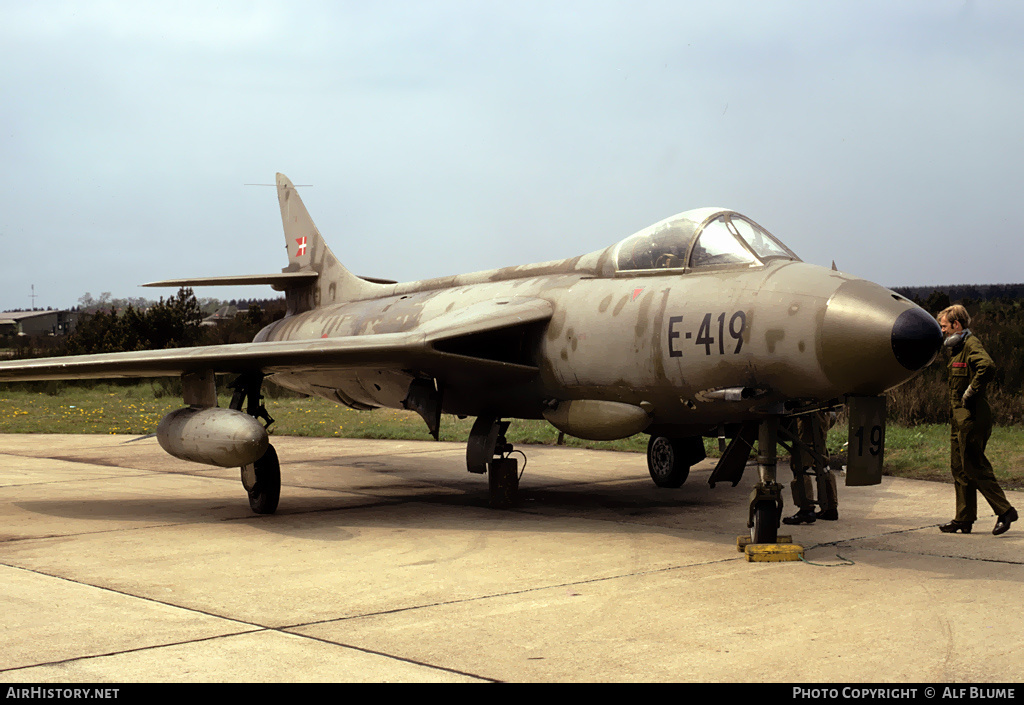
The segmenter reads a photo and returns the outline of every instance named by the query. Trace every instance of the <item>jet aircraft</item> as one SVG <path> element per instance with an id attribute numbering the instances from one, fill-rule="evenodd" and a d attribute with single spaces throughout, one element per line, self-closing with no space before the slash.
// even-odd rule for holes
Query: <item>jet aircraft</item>
<path id="1" fill-rule="evenodd" d="M 568 259 L 404 283 L 355 276 L 337 260 L 319 233 L 292 183 L 279 173 L 276 182 L 289 262 L 281 273 L 160 281 L 146 286 L 267 284 L 285 292 L 288 315 L 260 330 L 253 343 L 1 362 L 0 381 L 181 376 L 185 406 L 163 418 L 156 433 L 162 447 L 177 458 L 224 467 L 239 467 L 253 512 L 274 513 L 281 493 L 280 464 L 265 427 L 272 423 L 261 396 L 263 380 L 362 410 L 380 407 L 415 409 L 436 440 L 443 413 L 476 418 L 467 443 L 467 470 L 488 476 L 490 504 L 505 507 L 515 500 L 520 475 L 505 436 L 510 419 L 545 419 L 565 434 L 603 441 L 648 433 L 648 471 L 658 487 L 680 487 L 693 464 L 705 458 L 703 437 L 731 438 L 709 482 L 738 481 L 756 440 L 759 478 L 751 497 L 747 525 L 754 543 L 775 542 L 782 510 L 782 487 L 776 478 L 776 443 L 800 445 L 782 423 L 789 417 L 849 403 L 851 445 L 847 485 L 880 482 L 885 423 L 884 392 L 906 381 L 931 362 L 942 343 L 940 328 L 928 313 L 900 295 L 858 277 L 802 262 L 788 247 L 753 220 L 726 208 L 698 208 L 667 218 L 603 249 Z M 233 374 L 230 409 L 217 408 L 216 376 Z"/>

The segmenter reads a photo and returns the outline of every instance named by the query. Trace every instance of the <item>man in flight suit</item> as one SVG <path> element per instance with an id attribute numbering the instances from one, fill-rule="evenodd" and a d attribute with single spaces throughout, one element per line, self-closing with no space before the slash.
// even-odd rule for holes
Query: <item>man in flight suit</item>
<path id="1" fill-rule="evenodd" d="M 1018 520 L 1018 514 L 1006 498 L 995 477 L 992 466 L 984 454 L 992 427 L 991 410 L 986 398 L 986 387 L 995 371 L 994 363 L 978 339 L 969 331 L 970 317 L 962 305 L 952 305 L 938 314 L 937 319 L 946 338 L 945 346 L 951 355 L 949 366 L 949 386 L 951 413 L 951 469 L 955 485 L 956 515 L 952 521 L 939 527 L 943 533 L 970 533 L 977 516 L 977 491 L 981 492 L 998 518 L 992 533 L 997 536 L 1008 530 L 1012 522 Z"/>
<path id="2" fill-rule="evenodd" d="M 823 411 L 817 411 L 810 414 L 798 417 L 796 421 L 796 435 L 803 444 L 812 449 L 821 459 L 816 458 L 803 451 L 794 442 L 790 462 L 794 477 L 791 486 L 794 503 L 798 509 L 797 513 L 790 517 L 783 518 L 783 523 L 790 525 L 813 523 L 818 519 L 827 520 L 838 520 L 836 480 L 828 465 L 829 456 L 826 444 L 827 432 L 830 426 L 828 415 Z M 817 486 L 820 511 L 815 512 L 814 491 L 811 478 L 813 473 Z"/>

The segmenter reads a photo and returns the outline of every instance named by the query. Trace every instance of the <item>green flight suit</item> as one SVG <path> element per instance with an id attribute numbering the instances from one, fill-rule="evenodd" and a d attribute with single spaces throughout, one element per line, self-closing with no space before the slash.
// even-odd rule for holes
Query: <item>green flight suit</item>
<path id="1" fill-rule="evenodd" d="M 992 413 L 986 398 L 986 388 L 996 369 L 992 360 L 976 336 L 967 331 L 959 349 L 955 349 L 949 363 L 949 387 L 951 411 L 951 470 L 955 485 L 956 503 L 955 521 L 969 524 L 977 520 L 977 491 L 981 492 L 998 517 L 1012 508 L 998 484 L 991 464 L 985 456 L 985 449 L 992 430 Z M 974 392 L 965 405 L 962 398 L 969 386 Z"/>
<path id="2" fill-rule="evenodd" d="M 818 493 L 818 504 L 822 511 L 836 510 L 838 506 L 836 480 L 828 465 L 829 457 L 826 441 L 830 426 L 829 419 L 824 411 L 816 411 L 811 414 L 798 417 L 793 430 L 802 442 L 824 457 L 824 465 L 794 445 L 790 461 L 790 465 L 794 478 L 791 485 L 794 504 L 802 511 L 814 511 L 814 492 L 811 476 L 815 477 Z"/>

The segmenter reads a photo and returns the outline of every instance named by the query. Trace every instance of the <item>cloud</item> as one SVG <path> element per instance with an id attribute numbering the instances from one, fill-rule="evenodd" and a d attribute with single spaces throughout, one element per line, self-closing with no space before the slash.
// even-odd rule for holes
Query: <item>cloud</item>
<path id="1" fill-rule="evenodd" d="M 241 184 L 270 181 L 277 170 L 313 187 L 302 192 L 316 221 L 346 265 L 366 274 L 411 279 L 568 256 L 598 249 L 675 212 L 706 205 L 736 207 L 777 234 L 806 259 L 827 265 L 835 257 L 846 270 L 889 285 L 1019 280 L 1004 228 L 1024 217 L 1014 191 L 1024 148 L 1015 119 L 1022 111 L 1022 9 L 1011 3 L 750 3 L 604 2 L 507 3 L 394 1 L 337 3 L 13 4 L 0 27 L 0 160 L 0 242 L 17 247 L 0 271 L 0 307 L 24 305 L 33 282 L 44 305 L 66 306 L 90 289 L 134 297 L 140 281 L 173 276 L 273 271 L 283 266 L 275 192 Z M 941 255 L 969 233 L 976 250 L 951 272 Z M 204 291 L 213 296 L 262 296 L 270 291 Z"/>

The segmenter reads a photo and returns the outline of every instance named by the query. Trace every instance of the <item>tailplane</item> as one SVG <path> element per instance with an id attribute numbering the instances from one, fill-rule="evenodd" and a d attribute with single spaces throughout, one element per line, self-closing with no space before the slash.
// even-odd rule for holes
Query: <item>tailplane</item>
<path id="1" fill-rule="evenodd" d="M 285 292 L 289 315 L 340 302 L 378 297 L 388 293 L 391 280 L 364 278 L 354 275 L 337 260 L 324 241 L 309 215 L 292 182 L 279 172 L 276 182 L 289 260 L 289 264 L 281 273 L 173 279 L 142 284 L 148 287 L 182 287 L 269 284 L 276 290 Z"/>
<path id="2" fill-rule="evenodd" d="M 333 254 L 318 231 L 292 182 L 284 174 L 277 173 L 276 182 L 289 262 L 283 273 L 316 273 L 316 280 L 305 286 L 287 288 L 286 293 L 289 313 L 297 313 L 319 307 L 347 301 L 377 297 L 384 293 L 387 287 L 356 276 L 344 267 Z"/>

